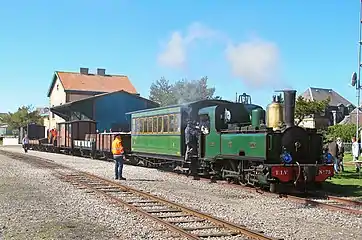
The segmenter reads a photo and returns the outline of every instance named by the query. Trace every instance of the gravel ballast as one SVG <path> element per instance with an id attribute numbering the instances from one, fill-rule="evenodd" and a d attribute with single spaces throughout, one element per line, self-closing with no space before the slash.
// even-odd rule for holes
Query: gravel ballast
<path id="1" fill-rule="evenodd" d="M 266 235 L 279 238 L 290 239 L 359 239 L 361 235 L 362 225 L 362 218 L 358 216 L 322 209 L 288 201 L 289 200 L 276 198 L 257 193 L 253 193 L 237 188 L 230 186 L 218 184 L 213 184 L 203 181 L 195 181 L 185 176 L 177 175 L 146 168 L 124 165 L 124 176 L 128 179 L 121 183 L 135 188 L 144 190 L 153 194 L 184 205 L 247 227 L 259 231 L 263 231 Z M 28 154 L 53 160 L 56 162 L 81 170 L 90 172 L 106 178 L 113 179 L 114 175 L 114 166 L 113 162 L 107 162 L 59 154 L 55 154 L 33 151 L 29 151 Z M 21 147 L 7 147 L 3 150 L 18 152 L 22 152 Z"/>
<path id="2" fill-rule="evenodd" d="M 85 191 L 75 188 L 70 184 L 62 181 L 57 178 L 48 170 L 35 168 L 28 164 L 0 155 L 0 239 L 114 239 L 167 239 L 170 233 L 164 232 L 156 232 L 155 229 L 161 229 L 161 227 L 153 222 L 131 212 L 127 209 L 109 204 L 108 200 L 98 196 L 85 193 Z"/>

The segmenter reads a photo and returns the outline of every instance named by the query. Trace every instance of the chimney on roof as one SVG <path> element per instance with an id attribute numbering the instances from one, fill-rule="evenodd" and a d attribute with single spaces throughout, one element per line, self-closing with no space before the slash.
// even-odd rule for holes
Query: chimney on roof
<path id="1" fill-rule="evenodd" d="M 83 74 L 88 75 L 88 73 L 89 69 L 87 68 L 82 68 L 81 66 L 80 71 L 80 73 Z"/>
<path id="2" fill-rule="evenodd" d="M 105 76 L 105 69 L 99 68 L 97 68 L 97 75 L 104 76 Z"/>

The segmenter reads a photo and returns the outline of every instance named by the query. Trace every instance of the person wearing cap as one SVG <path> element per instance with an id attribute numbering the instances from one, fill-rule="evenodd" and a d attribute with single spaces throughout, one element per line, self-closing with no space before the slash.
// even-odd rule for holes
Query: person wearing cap
<path id="1" fill-rule="evenodd" d="M 115 163 L 115 179 L 118 180 L 125 180 L 127 179 L 123 177 L 123 165 L 125 158 L 124 153 L 124 149 L 122 143 L 121 135 L 119 134 L 118 133 L 115 137 L 115 138 L 112 143 L 112 152 Z"/>

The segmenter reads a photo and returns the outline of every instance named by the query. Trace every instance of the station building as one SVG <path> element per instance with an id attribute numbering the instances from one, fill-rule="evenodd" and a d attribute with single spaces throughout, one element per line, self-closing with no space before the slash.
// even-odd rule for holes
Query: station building
<path id="1" fill-rule="evenodd" d="M 122 90 L 131 94 L 137 94 L 136 90 L 127 76 L 123 75 L 115 75 L 107 74 L 105 69 L 98 68 L 96 73 L 90 73 L 88 68 L 80 68 L 79 72 L 75 72 L 55 71 L 47 95 L 49 99 L 49 107 L 54 109 L 65 104 L 69 107 L 70 103 L 74 102 L 97 95 L 120 91 Z M 56 114 L 53 110 L 49 116 L 48 129 L 56 128 L 56 124 L 65 120 L 62 116 Z M 77 105 L 79 105 L 78 101 Z"/>
<path id="2" fill-rule="evenodd" d="M 150 108 L 159 107 L 159 104 L 141 97 L 137 94 L 133 94 L 122 90 L 113 92 L 102 94 L 74 101 L 57 106 L 49 109 L 55 114 L 66 121 L 83 120 L 93 120 L 97 122 L 97 130 L 100 132 L 130 131 L 131 120 L 129 115 L 126 115 L 127 112 L 135 111 Z"/>

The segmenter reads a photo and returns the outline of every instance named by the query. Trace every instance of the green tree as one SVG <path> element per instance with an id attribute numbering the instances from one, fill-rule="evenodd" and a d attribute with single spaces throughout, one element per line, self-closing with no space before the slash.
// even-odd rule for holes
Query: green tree
<path id="1" fill-rule="evenodd" d="M 171 83 L 163 77 L 162 78 L 158 80 L 151 84 L 150 90 L 150 94 L 149 99 L 160 104 L 161 106 L 165 106 L 175 104 L 177 103 L 177 99 L 175 97 L 173 93 L 173 87 Z"/>
<path id="2" fill-rule="evenodd" d="M 31 106 L 23 106 L 17 109 L 19 110 L 13 113 L 10 112 L 0 117 L 0 122 L 6 123 L 10 129 L 16 130 L 17 129 L 30 123 L 43 124 L 43 118 L 39 115 L 38 111 L 34 110 Z"/>
<path id="3" fill-rule="evenodd" d="M 304 96 L 299 96 L 296 101 L 295 113 L 296 125 L 299 125 L 303 120 L 305 118 L 311 115 L 320 114 L 325 111 L 328 106 L 330 101 L 330 100 L 329 96 L 327 99 L 320 101 L 313 100 L 308 100 L 303 97 Z"/>
<path id="4" fill-rule="evenodd" d="M 350 142 L 352 137 L 356 135 L 356 125 L 354 124 L 347 124 L 341 125 L 343 124 L 339 124 L 332 126 L 328 127 L 327 134 L 327 138 L 333 137 L 331 138 L 335 139 L 338 137 L 339 137 L 345 142 Z"/>
<path id="5" fill-rule="evenodd" d="M 220 96 L 214 98 L 215 88 L 209 88 L 207 84 L 208 77 L 204 77 L 198 80 L 192 80 L 182 79 L 178 81 L 173 84 L 170 84 L 169 81 L 164 78 L 162 78 L 151 85 L 149 98 L 154 101 L 158 102 L 161 106 L 165 106 L 174 104 L 178 104 L 206 99 L 221 99 Z"/>

